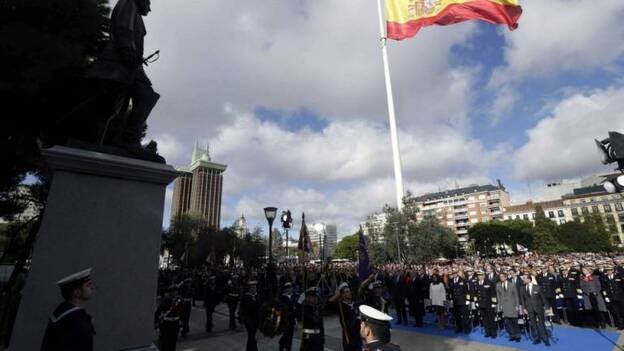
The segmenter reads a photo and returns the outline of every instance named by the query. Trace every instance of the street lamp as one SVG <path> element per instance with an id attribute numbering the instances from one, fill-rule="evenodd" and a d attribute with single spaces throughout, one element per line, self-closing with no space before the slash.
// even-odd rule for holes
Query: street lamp
<path id="1" fill-rule="evenodd" d="M 272 261 L 272 228 L 273 222 L 276 217 L 277 213 L 277 208 L 275 207 L 265 207 L 264 210 L 265 216 L 269 224 L 269 265 Z"/>

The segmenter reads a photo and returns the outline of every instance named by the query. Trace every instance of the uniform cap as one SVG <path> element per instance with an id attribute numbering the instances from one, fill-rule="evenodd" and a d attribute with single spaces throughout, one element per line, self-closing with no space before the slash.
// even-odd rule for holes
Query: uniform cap
<path id="1" fill-rule="evenodd" d="M 257 285 L 258 282 L 255 280 L 251 280 L 247 282 L 247 285 Z"/>
<path id="2" fill-rule="evenodd" d="M 387 314 L 384 313 L 370 306 L 366 305 L 359 305 L 359 309 L 362 319 L 367 322 L 388 325 L 393 318 Z"/>
<path id="3" fill-rule="evenodd" d="M 68 284 L 79 284 L 86 281 L 90 280 L 90 279 L 92 268 L 89 268 L 72 274 L 63 278 L 56 282 L 57 286 L 61 287 Z"/>
<path id="4" fill-rule="evenodd" d="M 292 283 L 291 282 L 288 282 L 284 283 L 283 287 L 285 288 L 289 288 L 292 287 Z"/>
<path id="5" fill-rule="evenodd" d="M 317 295 L 318 293 L 318 289 L 315 287 L 312 287 L 308 288 L 305 292 L 306 295 Z"/>
<path id="6" fill-rule="evenodd" d="M 340 292 L 341 292 L 343 288 L 348 287 L 349 287 L 348 283 L 344 282 L 342 283 L 337 287 L 337 291 Z"/>

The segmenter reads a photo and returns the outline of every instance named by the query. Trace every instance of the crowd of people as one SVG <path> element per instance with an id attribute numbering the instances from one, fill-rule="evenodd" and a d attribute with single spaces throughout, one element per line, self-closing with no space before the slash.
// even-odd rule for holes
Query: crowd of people
<path id="1" fill-rule="evenodd" d="M 189 271 L 161 272 L 160 283 L 164 298 L 156 315 L 155 322 L 165 343 L 187 333 L 190 306 L 202 299 L 207 314 L 205 332 L 212 332 L 212 314 L 219 303 L 225 302 L 229 315 L 229 328 L 236 329 L 238 321 L 244 325 L 248 333 L 248 350 L 255 350 L 255 336 L 269 317 L 262 314 L 262 304 L 272 296 L 279 299 L 279 308 L 283 313 L 280 332 L 280 350 L 290 350 L 295 327 L 299 325 L 302 336 L 303 350 L 322 350 L 324 342 L 323 315 L 337 312 L 343 331 L 343 350 L 361 350 L 363 337 L 360 306 L 367 306 L 386 314 L 391 311 L 396 324 L 424 328 L 427 313 L 433 313 L 435 326 L 439 328 L 454 327 L 457 333 L 482 332 L 485 337 L 494 338 L 504 335 L 512 341 L 520 342 L 522 330 L 536 344 L 550 345 L 552 338 L 552 323 L 564 323 L 579 327 L 624 329 L 624 258 L 613 254 L 578 254 L 544 256 L 533 254 L 496 258 L 463 258 L 450 261 L 441 259 L 427 264 L 388 264 L 373 268 L 367 277 L 358 278 L 358 263 L 279 265 L 269 277 L 266 269 L 251 269 L 216 267 Z M 179 322 L 172 320 L 173 330 L 167 334 L 163 315 L 170 314 L 172 301 L 180 301 L 178 308 Z M 374 335 L 384 334 L 382 341 L 390 346 L 390 334 L 383 328 L 377 328 Z"/>

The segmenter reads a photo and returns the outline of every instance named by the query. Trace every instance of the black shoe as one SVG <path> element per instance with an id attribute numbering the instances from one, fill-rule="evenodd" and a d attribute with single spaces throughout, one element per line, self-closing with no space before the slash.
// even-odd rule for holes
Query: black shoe
<path id="1" fill-rule="evenodd" d="M 520 339 L 522 338 L 518 337 L 513 340 L 517 343 L 518 343 L 522 340 Z"/>
<path id="2" fill-rule="evenodd" d="M 539 344 L 540 342 L 540 340 L 535 340 L 534 339 L 533 344 Z"/>
<path id="3" fill-rule="evenodd" d="M 548 341 L 544 341 L 545 346 L 551 346 L 550 342 Z"/>

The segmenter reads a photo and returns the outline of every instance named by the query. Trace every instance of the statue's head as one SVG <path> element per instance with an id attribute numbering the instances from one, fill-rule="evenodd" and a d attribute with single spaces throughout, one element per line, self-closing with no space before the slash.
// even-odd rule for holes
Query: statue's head
<path id="1" fill-rule="evenodd" d="M 151 11 L 150 6 L 151 3 L 150 0 L 135 0 L 138 10 L 139 14 L 143 16 L 145 16 Z"/>

